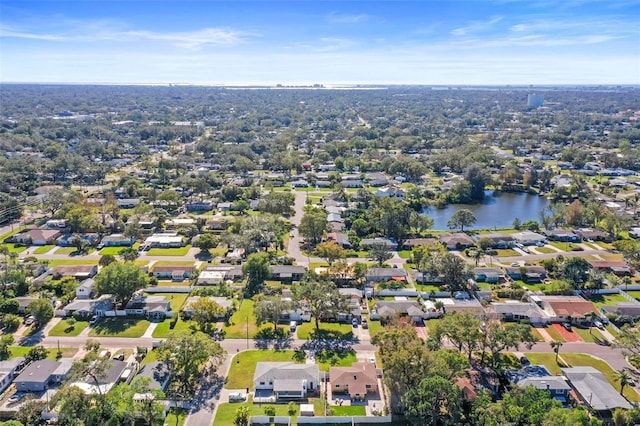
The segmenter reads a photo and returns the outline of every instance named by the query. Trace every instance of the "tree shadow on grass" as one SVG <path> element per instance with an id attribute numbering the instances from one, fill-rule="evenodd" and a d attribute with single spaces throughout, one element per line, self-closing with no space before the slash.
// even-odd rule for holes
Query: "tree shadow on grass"
<path id="1" fill-rule="evenodd" d="M 272 328 L 262 328 L 254 335 L 254 341 L 257 348 L 262 349 L 266 349 L 273 345 L 274 350 L 284 350 L 291 347 L 292 339 L 289 333 L 283 328 L 279 328 L 276 330 Z"/>
<path id="2" fill-rule="evenodd" d="M 94 327 L 94 331 L 98 336 L 109 335 L 114 335 L 122 333 L 137 324 L 139 320 L 135 319 L 114 319 L 108 318 L 102 320 Z"/>

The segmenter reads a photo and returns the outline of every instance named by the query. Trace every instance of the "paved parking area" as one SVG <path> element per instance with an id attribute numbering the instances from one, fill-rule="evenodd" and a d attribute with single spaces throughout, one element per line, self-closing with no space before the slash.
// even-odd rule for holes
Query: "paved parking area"
<path id="1" fill-rule="evenodd" d="M 558 331 L 565 341 L 570 342 L 583 342 L 583 339 L 574 331 L 569 332 L 569 331 L 564 328 L 561 324 L 552 324 L 551 327 Z"/>

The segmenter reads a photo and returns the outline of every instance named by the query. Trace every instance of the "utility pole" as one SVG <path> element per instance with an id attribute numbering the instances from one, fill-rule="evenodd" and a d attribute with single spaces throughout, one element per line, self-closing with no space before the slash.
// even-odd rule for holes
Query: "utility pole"
<path id="1" fill-rule="evenodd" d="M 248 351 L 249 349 L 249 318 L 247 314 L 246 321 L 246 347 Z"/>

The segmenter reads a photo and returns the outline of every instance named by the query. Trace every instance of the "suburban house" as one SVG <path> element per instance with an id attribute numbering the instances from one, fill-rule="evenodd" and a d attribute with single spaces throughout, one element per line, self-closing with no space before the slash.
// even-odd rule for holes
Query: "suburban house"
<path id="1" fill-rule="evenodd" d="M 93 277 L 97 274 L 98 270 L 98 265 L 61 265 L 56 267 L 52 271 L 52 275 L 54 278 L 71 277 L 75 278 L 79 280 L 85 280 Z"/>
<path id="2" fill-rule="evenodd" d="M 512 386 L 516 385 L 522 387 L 532 386 L 540 390 L 545 390 L 549 392 L 549 396 L 558 400 L 563 403 L 567 402 L 571 388 L 562 376 L 552 376 L 548 370 L 543 365 L 528 365 L 519 370 L 505 370 L 505 375 Z"/>
<path id="3" fill-rule="evenodd" d="M 593 269 L 606 273 L 610 273 L 614 274 L 618 276 L 622 276 L 631 275 L 632 273 L 631 269 L 624 260 L 617 261 L 611 260 L 587 260 Z"/>
<path id="4" fill-rule="evenodd" d="M 153 361 L 142 366 L 135 377 L 145 377 L 150 379 L 149 387 L 153 390 L 160 390 L 164 392 L 167 388 L 171 377 L 171 373 L 167 364 L 163 362 Z"/>
<path id="5" fill-rule="evenodd" d="M 361 307 L 363 295 L 362 291 L 355 288 L 339 288 L 338 291 L 348 302 L 349 313 L 339 313 L 337 320 L 340 321 L 348 321 L 354 318 L 360 320 L 361 316 Z"/>
<path id="6" fill-rule="evenodd" d="M 346 234 L 339 232 L 332 232 L 327 235 L 327 240 L 330 241 L 335 241 L 337 244 L 346 249 L 350 248 L 351 246 L 348 236 Z"/>
<path id="7" fill-rule="evenodd" d="M 117 384 L 123 382 L 129 383 L 133 377 L 133 371 L 126 361 L 111 360 L 105 375 L 102 377 L 98 377 L 97 384 L 94 379 L 88 376 L 82 379 L 75 381 L 71 385 L 79 388 L 87 394 L 106 394 Z"/>
<path id="8" fill-rule="evenodd" d="M 471 247 L 475 245 L 475 241 L 465 233 L 457 233 L 453 234 L 443 234 L 438 237 L 439 241 L 449 250 L 462 250 Z"/>
<path id="9" fill-rule="evenodd" d="M 78 238 L 84 243 L 92 246 L 96 246 L 100 241 L 100 235 L 93 233 L 86 234 L 66 234 L 59 237 L 56 241 L 57 245 L 61 247 L 75 247 L 75 239 Z"/>
<path id="10" fill-rule="evenodd" d="M 472 274 L 473 273 L 475 281 L 482 282 L 493 283 L 497 283 L 501 281 L 504 277 L 504 273 L 500 268 L 482 267 L 478 267 L 471 269 Z"/>
<path id="11" fill-rule="evenodd" d="M 92 295 L 95 285 L 95 280 L 92 278 L 87 278 L 80 283 L 76 289 L 76 299 L 90 299 Z"/>
<path id="12" fill-rule="evenodd" d="M 408 275 L 406 269 L 394 268 L 379 268 L 375 267 L 368 269 L 365 276 L 366 282 L 370 284 L 375 283 L 386 282 L 391 280 L 400 281 L 406 282 Z"/>
<path id="13" fill-rule="evenodd" d="M 117 204 L 119 208 L 124 209 L 130 209 L 136 207 L 142 201 L 138 198 L 128 198 L 126 199 L 117 199 Z"/>
<path id="14" fill-rule="evenodd" d="M 38 298 L 40 297 L 32 296 L 20 296 L 15 298 L 18 302 L 19 303 L 18 312 L 20 314 L 25 314 L 28 306 L 32 301 L 40 299 Z"/>
<path id="15" fill-rule="evenodd" d="M 406 194 L 404 190 L 398 187 L 394 186 L 389 186 L 381 188 L 380 188 L 376 190 L 376 196 L 383 197 L 393 197 L 401 199 L 404 199 Z"/>
<path id="16" fill-rule="evenodd" d="M 145 246 L 152 248 L 175 248 L 183 246 L 183 238 L 175 232 L 170 233 L 166 233 L 154 234 L 148 237 L 145 241 Z"/>
<path id="17" fill-rule="evenodd" d="M 105 247 L 127 247 L 131 245 L 135 241 L 135 237 L 133 238 L 126 236 L 122 234 L 114 234 L 103 237 L 101 241 L 101 245 Z"/>
<path id="18" fill-rule="evenodd" d="M 451 312 L 466 312 L 477 315 L 481 315 L 485 314 L 485 310 L 480 301 L 474 298 L 457 298 L 439 298 L 438 300 L 442 302 L 444 312 L 448 313 Z"/>
<path id="19" fill-rule="evenodd" d="M 215 285 L 225 281 L 241 281 L 243 276 L 242 270 L 241 266 L 217 265 L 215 266 L 207 266 L 204 270 L 200 272 L 197 278 L 197 285 Z"/>
<path id="20" fill-rule="evenodd" d="M 605 315 L 609 313 L 617 315 L 623 317 L 627 317 L 634 322 L 640 319 L 640 304 L 636 302 L 618 302 L 612 305 L 607 305 L 601 306 L 602 313 Z"/>
<path id="21" fill-rule="evenodd" d="M 229 299 L 225 297 L 216 297 L 210 296 L 207 298 L 215 302 L 223 308 L 224 312 L 218 319 L 224 319 L 229 313 L 233 307 L 233 300 Z M 199 300 L 201 296 L 191 296 L 186 299 L 184 306 L 181 311 L 182 316 L 187 319 L 192 318 L 194 314 L 194 310 L 192 308 L 192 304 Z"/>
<path id="22" fill-rule="evenodd" d="M 51 219 L 46 221 L 45 225 L 47 229 L 63 229 L 67 227 L 67 220 L 65 219 Z"/>
<path id="23" fill-rule="evenodd" d="M 214 208 L 215 204 L 213 200 L 191 200 L 186 202 L 184 206 L 187 211 L 209 211 Z"/>
<path id="24" fill-rule="evenodd" d="M 497 318 L 503 321 L 527 321 L 533 324 L 545 324 L 548 320 L 546 313 L 536 303 L 530 302 L 521 302 L 513 300 L 502 303 L 492 303 L 490 307 Z"/>
<path id="25" fill-rule="evenodd" d="M 75 312 L 79 316 L 85 318 L 89 318 L 94 315 L 99 316 L 104 316 L 106 311 L 112 311 L 115 306 L 111 295 L 103 295 L 96 299 L 77 299 L 72 301 L 61 309 L 64 316 L 72 316 Z"/>
<path id="26" fill-rule="evenodd" d="M 31 229 L 22 233 L 14 235 L 12 239 L 14 242 L 22 244 L 27 245 L 41 246 L 51 244 L 55 244 L 57 239 L 61 234 L 59 230 L 53 229 Z"/>
<path id="27" fill-rule="evenodd" d="M 548 239 L 552 241 L 567 242 L 580 242 L 581 238 L 573 232 L 569 230 L 560 229 L 556 228 L 558 229 L 547 230 L 544 232 Z"/>
<path id="28" fill-rule="evenodd" d="M 256 391 L 271 391 L 277 400 L 289 400 L 304 399 L 310 396 L 319 394 L 320 388 L 320 376 L 318 364 L 298 364 L 291 362 L 257 362 L 253 380 Z"/>
<path id="29" fill-rule="evenodd" d="M 515 233 L 510 236 L 518 243 L 526 246 L 529 245 L 534 245 L 544 243 L 546 239 L 546 237 L 540 234 L 530 231 L 522 231 L 524 232 Z"/>
<path id="30" fill-rule="evenodd" d="M 26 359 L 23 357 L 17 357 L 4 361 L 0 361 L 0 393 L 4 392 L 9 385 L 13 382 L 16 373 L 22 369 L 26 363 Z"/>
<path id="31" fill-rule="evenodd" d="M 551 322 L 580 322 L 584 320 L 586 315 L 592 313 L 598 314 L 600 312 L 593 303 L 578 296 L 535 296 L 530 296 L 530 300 L 535 303 L 543 309 Z"/>
<path id="32" fill-rule="evenodd" d="M 302 266 L 286 265 L 269 265 L 270 273 L 270 279 L 277 281 L 286 282 L 300 281 L 306 272 L 306 267 Z"/>
<path id="33" fill-rule="evenodd" d="M 571 386 L 579 397 L 582 403 L 597 411 L 610 411 L 616 408 L 631 409 L 632 405 L 611 385 L 603 374 L 595 368 L 588 366 L 580 366 L 582 367 L 561 368 L 563 374 L 569 381 Z"/>
<path id="34" fill-rule="evenodd" d="M 172 317 L 170 301 L 164 296 L 143 296 L 145 295 L 135 297 L 128 302 L 125 309 L 127 315 L 136 316 L 144 316 L 153 320 L 163 320 L 168 317 Z"/>
<path id="35" fill-rule="evenodd" d="M 515 243 L 514 239 L 510 236 L 505 235 L 497 233 L 492 233 L 488 234 L 481 234 L 474 237 L 475 241 L 482 239 L 487 239 L 491 241 L 491 247 L 495 249 L 505 249 L 512 248 Z"/>
<path id="36" fill-rule="evenodd" d="M 173 281 L 182 281 L 191 277 L 194 266 L 192 265 L 161 265 L 159 266 L 154 266 L 152 272 L 153 276 L 159 279 L 170 279 Z"/>
<path id="37" fill-rule="evenodd" d="M 613 240 L 612 236 L 608 233 L 603 231 L 587 228 L 574 229 L 574 233 L 584 240 L 589 241 L 598 241 L 609 242 Z"/>
<path id="38" fill-rule="evenodd" d="M 397 243 L 386 238 L 366 238 L 361 240 L 361 246 L 365 249 L 367 249 L 378 245 L 383 244 L 390 250 L 397 250 Z"/>
<path id="39" fill-rule="evenodd" d="M 411 318 L 412 322 L 417 323 L 421 323 L 425 317 L 425 314 L 417 300 L 377 300 L 371 314 L 371 319 L 379 319 L 383 318 L 390 319 L 402 316 L 407 316 Z"/>
<path id="40" fill-rule="evenodd" d="M 437 248 L 438 240 L 434 238 L 412 238 L 404 241 L 403 248 L 411 250 L 415 247 L 422 245 L 426 245 L 433 248 Z"/>
<path id="41" fill-rule="evenodd" d="M 26 367 L 14 381 L 17 390 L 21 392 L 38 392 L 46 390 L 51 384 L 60 382 L 67 378 L 73 359 L 70 363 L 45 359 L 32 362 Z"/>
<path id="42" fill-rule="evenodd" d="M 333 394 L 344 393 L 348 394 L 351 400 L 364 400 L 370 394 L 376 394 L 378 390 L 376 369 L 374 363 L 364 362 L 355 362 L 349 367 L 330 367 L 329 374 L 329 378 L 331 390 Z"/>
<path id="43" fill-rule="evenodd" d="M 541 266 L 524 266 L 520 267 L 509 267 L 505 268 L 506 273 L 511 279 L 516 280 L 521 280 L 528 283 L 542 282 L 547 276 L 545 268 Z"/>

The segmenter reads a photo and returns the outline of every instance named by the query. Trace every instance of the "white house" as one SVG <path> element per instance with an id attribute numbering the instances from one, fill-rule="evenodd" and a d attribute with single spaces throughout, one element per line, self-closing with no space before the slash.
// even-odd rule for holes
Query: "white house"
<path id="1" fill-rule="evenodd" d="M 183 246 L 183 238 L 176 232 L 172 233 L 168 233 L 154 234 L 148 237 L 145 241 L 145 245 L 152 248 L 168 248 L 173 247 L 175 248 Z"/>
<path id="2" fill-rule="evenodd" d="M 317 364 L 298 364 L 291 362 L 257 362 L 254 378 L 254 384 L 256 391 L 272 391 L 277 400 L 303 399 L 309 396 L 318 394 L 320 389 L 320 378 L 319 369 Z"/>
<path id="3" fill-rule="evenodd" d="M 95 285 L 95 280 L 92 278 L 87 278 L 80 283 L 76 289 L 76 297 L 79 299 L 90 299 L 94 289 Z"/>

